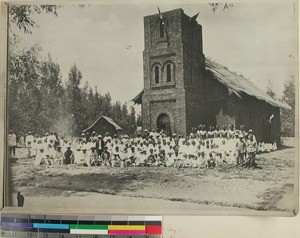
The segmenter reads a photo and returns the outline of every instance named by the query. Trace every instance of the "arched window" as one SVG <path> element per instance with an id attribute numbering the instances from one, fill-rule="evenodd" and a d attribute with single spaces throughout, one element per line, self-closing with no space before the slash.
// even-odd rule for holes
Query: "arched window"
<path id="1" fill-rule="evenodd" d="M 159 66 L 155 66 L 154 69 L 154 73 L 155 83 L 158 84 L 159 82 Z"/>
<path id="2" fill-rule="evenodd" d="M 169 64 L 167 64 L 167 69 L 166 67 L 167 73 L 167 82 L 171 82 L 172 78 L 171 65 Z"/>
<path id="3" fill-rule="evenodd" d="M 163 38 L 165 35 L 165 23 L 162 19 L 159 24 L 160 36 L 160 38 Z"/>

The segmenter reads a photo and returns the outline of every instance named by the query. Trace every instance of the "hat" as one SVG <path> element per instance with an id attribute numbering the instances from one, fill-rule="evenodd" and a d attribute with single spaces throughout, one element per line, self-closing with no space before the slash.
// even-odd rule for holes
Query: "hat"
<path id="1" fill-rule="evenodd" d="M 102 135 L 98 135 L 98 138 L 102 138 Z"/>
<path id="2" fill-rule="evenodd" d="M 239 138 L 243 138 L 243 135 L 241 134 L 240 133 Z"/>
<path id="3" fill-rule="evenodd" d="M 85 136 L 85 133 L 82 133 L 81 136 Z"/>
<path id="4" fill-rule="evenodd" d="M 248 132 L 249 134 L 254 132 L 252 130 L 251 128 Z"/>

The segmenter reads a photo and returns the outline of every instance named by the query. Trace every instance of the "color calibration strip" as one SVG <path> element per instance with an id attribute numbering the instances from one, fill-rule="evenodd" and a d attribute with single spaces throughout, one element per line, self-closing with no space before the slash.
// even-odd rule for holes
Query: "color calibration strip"
<path id="1" fill-rule="evenodd" d="M 2 230 L 10 230 L 32 232 L 59 233 L 67 233 L 77 235 L 112 235 L 116 236 L 121 235 L 135 236 L 152 235 L 162 235 L 162 216 L 97 216 L 93 217 L 89 216 L 66 216 L 44 215 L 35 215 L 13 214 L 1 214 L 1 226 Z"/>

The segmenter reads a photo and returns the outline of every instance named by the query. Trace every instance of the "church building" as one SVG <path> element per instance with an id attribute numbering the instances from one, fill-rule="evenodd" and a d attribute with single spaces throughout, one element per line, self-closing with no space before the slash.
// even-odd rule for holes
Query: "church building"
<path id="1" fill-rule="evenodd" d="M 233 125 L 237 128 L 243 124 L 245 130 L 253 129 L 258 141 L 270 142 L 275 141 L 280 144 L 280 108 L 288 106 L 273 99 L 243 76 L 230 71 L 225 67 L 207 58 L 203 53 L 202 26 L 196 22 L 197 15 L 193 17 L 187 16 L 181 8 L 170 11 L 144 17 L 144 40 L 145 48 L 143 54 L 144 80 L 144 90 L 132 100 L 142 106 L 142 123 L 143 129 L 163 130 L 168 134 L 188 135 L 191 131 L 199 125 L 213 126 Z"/>

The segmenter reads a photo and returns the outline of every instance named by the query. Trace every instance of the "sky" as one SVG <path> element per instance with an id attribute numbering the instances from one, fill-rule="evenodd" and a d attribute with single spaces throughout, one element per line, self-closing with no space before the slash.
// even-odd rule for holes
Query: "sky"
<path id="1" fill-rule="evenodd" d="M 83 77 L 83 82 L 87 81 L 91 87 L 97 86 L 99 92 L 103 93 L 110 92 L 113 101 L 119 100 L 130 104 L 130 100 L 136 96 L 143 88 L 143 57 L 144 41 L 143 16 L 157 14 L 157 4 L 95 4 L 81 8 L 77 6 L 65 5 L 59 8 L 57 17 L 51 14 L 41 14 L 33 16 L 39 27 L 32 30 L 32 34 L 24 34 L 16 28 L 11 29 L 21 37 L 20 48 L 30 47 L 37 43 L 43 48 L 42 54 L 44 58 L 50 53 L 55 61 L 60 65 L 63 80 L 67 80 L 69 70 L 75 62 Z M 268 80 L 270 80 L 277 95 L 281 96 L 284 82 L 292 75 L 297 75 L 297 27 L 293 3 L 267 4 L 258 3 L 242 4 L 235 4 L 232 8 L 224 10 L 220 9 L 214 12 L 208 4 L 158 4 L 162 12 L 178 8 L 182 8 L 187 15 L 192 16 L 200 11 L 197 21 L 202 25 L 203 33 L 203 49 L 206 56 L 227 67 L 232 71 L 242 74 L 262 89 L 266 90 Z"/>

